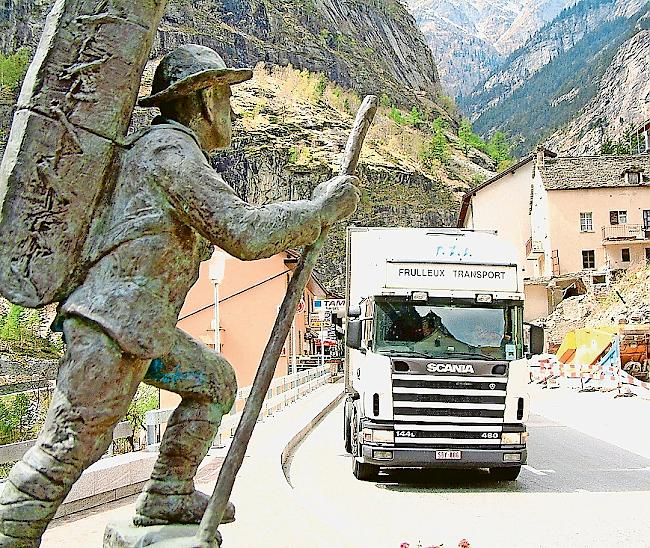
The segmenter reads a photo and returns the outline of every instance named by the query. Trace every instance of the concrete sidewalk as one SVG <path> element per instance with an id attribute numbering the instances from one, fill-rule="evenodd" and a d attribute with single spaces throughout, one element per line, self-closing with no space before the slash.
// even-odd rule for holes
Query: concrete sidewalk
<path id="1" fill-rule="evenodd" d="M 577 388 L 562 387 L 555 389 L 544 389 L 539 385 L 530 385 L 531 401 L 531 412 L 575 429 L 595 438 L 599 439 L 650 459 L 650 435 L 648 435 L 648 421 L 650 417 L 650 391 L 637 390 L 638 396 L 615 398 L 616 392 L 579 392 Z"/>
<path id="2" fill-rule="evenodd" d="M 293 494 L 282 469 L 282 455 L 313 427 L 324 411 L 333 407 L 343 393 L 343 383 L 327 384 L 257 425 L 235 485 L 231 499 L 237 507 L 237 522 L 220 527 L 225 546 L 236 548 L 259 546 L 270 548 L 305 546 L 326 548 L 333 546 L 327 524 L 319 520 L 317 508 L 304 508 Z M 134 512 L 135 496 L 120 502 L 54 521 L 44 535 L 42 547 L 59 548 L 74 546 L 94 548 L 101 546 L 105 526 L 110 521 L 130 518 Z M 199 470 L 196 483 L 201 491 L 212 493 L 227 448 L 211 451 Z"/>

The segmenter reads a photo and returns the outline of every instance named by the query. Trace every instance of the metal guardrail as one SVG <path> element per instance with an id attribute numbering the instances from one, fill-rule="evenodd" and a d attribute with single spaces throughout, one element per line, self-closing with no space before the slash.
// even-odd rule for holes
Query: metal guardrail
<path id="1" fill-rule="evenodd" d="M 260 418 L 263 419 L 284 408 L 328 381 L 331 376 L 330 365 L 311 368 L 305 371 L 274 379 L 267 394 Z M 221 445 L 224 436 L 232 436 L 241 416 L 241 412 L 250 394 L 251 386 L 238 389 L 236 402 L 230 413 L 223 418 L 218 434 L 215 440 L 215 445 Z M 174 409 L 149 410 L 145 415 L 145 422 L 147 434 L 147 450 L 156 450 L 160 439 L 161 426 L 166 424 Z M 16 462 L 35 444 L 36 439 L 4 445 L 0 445 L 0 465 Z M 113 440 L 128 438 L 133 435 L 133 430 L 129 422 L 123 421 L 116 425 L 113 435 Z M 112 450 L 108 449 L 107 456 L 112 455 Z"/>
<path id="2" fill-rule="evenodd" d="M 35 444 L 36 439 L 4 445 L 0 445 L 0 465 L 16 462 L 21 459 L 26 452 Z M 113 434 L 113 442 L 119 439 L 130 438 L 133 434 L 133 429 L 131 425 L 128 421 L 122 421 L 116 425 Z M 107 456 L 112 456 L 112 444 L 107 453 Z"/>
<path id="3" fill-rule="evenodd" d="M 284 408 L 328 381 L 332 375 L 330 366 L 326 365 L 274 379 L 267 393 L 260 416 L 261 420 Z M 251 386 L 238 389 L 235 403 L 230 413 L 223 417 L 218 433 L 214 441 L 213 446 L 221 446 L 224 437 L 232 437 L 241 417 L 243 409 L 250 394 Z M 174 409 L 161 409 L 147 412 L 145 419 L 147 434 L 147 450 L 156 451 L 161 438 L 161 426 L 166 424 Z"/>

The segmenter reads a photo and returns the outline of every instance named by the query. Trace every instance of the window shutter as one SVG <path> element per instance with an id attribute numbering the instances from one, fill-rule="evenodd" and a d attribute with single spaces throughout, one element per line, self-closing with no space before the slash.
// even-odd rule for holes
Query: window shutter
<path id="1" fill-rule="evenodd" d="M 611 225 L 615 225 L 619 224 L 618 219 L 618 211 L 610 211 L 609 216 L 610 214 L 610 223 Z"/>

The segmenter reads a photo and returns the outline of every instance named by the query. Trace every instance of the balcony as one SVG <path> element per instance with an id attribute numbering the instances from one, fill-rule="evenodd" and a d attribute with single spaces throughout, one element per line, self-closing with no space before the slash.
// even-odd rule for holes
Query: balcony
<path id="1" fill-rule="evenodd" d="M 542 242 L 534 240 L 532 238 L 527 241 L 526 246 L 526 255 L 527 259 L 531 259 L 536 258 L 537 255 L 543 255 L 544 253 Z"/>
<path id="2" fill-rule="evenodd" d="M 616 225 L 606 226 L 602 228 L 602 232 L 603 244 L 633 241 L 644 241 L 649 239 L 650 235 L 650 229 L 646 228 L 639 224 L 622 224 Z"/>

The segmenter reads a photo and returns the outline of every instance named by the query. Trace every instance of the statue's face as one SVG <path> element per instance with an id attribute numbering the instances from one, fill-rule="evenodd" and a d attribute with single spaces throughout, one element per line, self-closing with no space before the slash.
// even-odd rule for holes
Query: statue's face
<path id="1" fill-rule="evenodd" d="M 226 148 L 231 145 L 232 131 L 232 124 L 230 99 L 232 95 L 231 90 L 229 85 L 220 85 L 204 90 L 203 95 L 207 112 L 203 113 L 208 117 L 208 123 L 205 128 L 204 141 L 204 148 L 209 151 L 219 149 Z"/>

